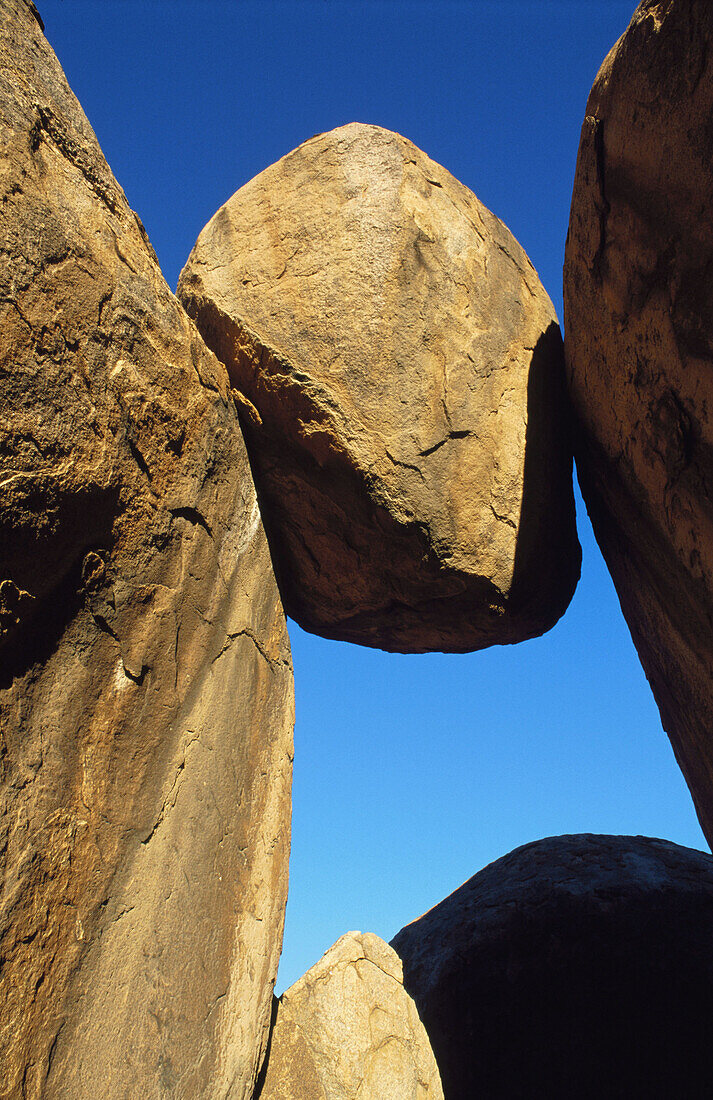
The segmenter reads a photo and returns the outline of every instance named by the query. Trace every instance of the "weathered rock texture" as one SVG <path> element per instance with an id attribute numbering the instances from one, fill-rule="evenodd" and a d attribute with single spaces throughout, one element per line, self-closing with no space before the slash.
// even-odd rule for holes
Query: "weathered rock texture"
<path id="1" fill-rule="evenodd" d="M 506 228 L 457 180 L 408 141 L 379 127 L 351 124 L 308 141 L 239 190 L 203 230 L 180 279 L 178 293 L 209 345 L 227 365 L 241 402 L 243 425 L 286 610 L 315 633 L 393 650 L 467 650 L 531 637 L 549 628 L 567 607 L 579 573 L 579 550 L 574 525 L 569 434 L 564 415 L 561 340 L 552 306 L 528 258 Z"/>
<path id="2" fill-rule="evenodd" d="M 140 224 L 126 202 L 28 2 L 0 0 L 0 249 L 0 493 L 0 792 L 0 1096 L 5 1100 L 248 1097 L 267 1032 L 282 927 L 289 834 L 292 678 L 285 626 L 227 376 L 170 293 Z"/>
<path id="3" fill-rule="evenodd" d="M 424 916 L 403 929 L 391 942 L 403 961 L 405 986 L 415 1001 L 436 1055 L 447 1100 L 537 1097 L 571 1098 L 703 1096 L 713 1078 L 713 1047 L 709 1039 L 713 1012 L 713 857 L 650 838 L 582 835 L 550 838 L 519 848 L 484 869 Z"/>
<path id="4" fill-rule="evenodd" d="M 376 935 L 351 932 L 340 938 L 315 965 L 275 1003 L 275 1022 L 271 1035 L 264 1082 L 258 1100 L 416 1100 L 442 1100 L 443 1094 L 433 1053 L 413 1001 L 404 990 L 401 962 L 393 950 Z"/>
<path id="5" fill-rule="evenodd" d="M 709 842 L 713 841 L 713 209 L 713 5 L 687 0 L 640 4 L 628 29 L 606 59 L 591 91 L 581 136 L 565 262 L 566 345 L 570 388 L 579 423 L 576 451 L 579 478 L 597 538 L 616 585 L 622 608 Z"/>

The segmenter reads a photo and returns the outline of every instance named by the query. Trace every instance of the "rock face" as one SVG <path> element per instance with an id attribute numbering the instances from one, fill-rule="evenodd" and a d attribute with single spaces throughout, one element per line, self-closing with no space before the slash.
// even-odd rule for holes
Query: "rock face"
<path id="1" fill-rule="evenodd" d="M 699 1096 L 702 1083 L 713 1079 L 710 1027 L 713 1016 L 713 857 L 650 838 L 582 835 L 550 838 L 519 848 L 484 869 L 424 916 L 403 929 L 391 942 L 403 961 L 405 986 L 415 1001 L 436 1055 L 447 1100 L 535 1097 L 562 1098 Z"/>
<path id="2" fill-rule="evenodd" d="M 283 994 L 275 1006 L 275 1022 L 271 1036 L 263 1088 L 256 1093 L 259 1100 L 387 1100 L 442 1100 L 443 1094 L 434 1056 L 414 1003 L 404 990 L 401 963 L 394 951 L 376 935 L 349 932 L 334 944 L 316 965 Z"/>
<path id="3" fill-rule="evenodd" d="M 574 521 L 569 433 L 565 419 L 560 335 L 552 305 L 526 255 L 506 228 L 465 187 L 403 137 L 374 126 L 351 124 L 308 141 L 239 190 L 204 228 L 180 278 L 178 294 L 209 345 L 226 364 L 239 396 L 244 430 L 286 610 L 305 628 L 323 635 L 397 651 L 468 650 L 538 635 L 554 624 L 570 600 L 580 569 Z"/>
<path id="4" fill-rule="evenodd" d="M 156 259 L 46 41 L 33 5 L 20 0 L 0 0 L 1 266 L 0 275 L 0 487 L 0 1096 L 5 1100 L 249 1097 L 269 1025 L 271 994 L 280 947 L 288 855 L 293 696 L 290 657 L 285 625 L 227 376 L 162 280 Z"/>
<path id="5" fill-rule="evenodd" d="M 629 28 L 606 59 L 591 91 L 581 136 L 565 262 L 566 347 L 570 390 L 579 423 L 576 452 L 579 478 L 597 538 L 616 585 L 622 608 L 709 842 L 713 842 L 713 511 L 711 506 L 713 479 L 713 209 L 708 199 L 713 187 L 713 6 L 688 0 L 639 5 Z"/>

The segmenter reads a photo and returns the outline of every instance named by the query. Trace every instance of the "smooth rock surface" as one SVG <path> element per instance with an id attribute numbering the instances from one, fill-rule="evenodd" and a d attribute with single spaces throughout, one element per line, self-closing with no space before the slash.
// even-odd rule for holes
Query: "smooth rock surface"
<path id="1" fill-rule="evenodd" d="M 579 547 L 574 526 L 569 429 L 565 407 L 561 339 L 554 310 L 528 258 L 506 228 L 462 184 L 405 138 L 374 126 L 351 124 L 309 140 L 240 189 L 204 228 L 182 274 L 177 292 L 209 345 L 226 364 L 239 397 L 246 440 L 286 610 L 305 628 L 323 635 L 399 651 L 469 650 L 539 635 L 559 619 L 570 599 L 579 574 Z"/>
<path id="2" fill-rule="evenodd" d="M 414 1003 L 404 990 L 401 962 L 390 946 L 371 933 L 350 932 L 340 938 L 313 967 L 277 1000 L 264 1081 L 255 1100 L 417 1100 L 443 1100 L 440 1079 L 431 1048 Z"/>
<path id="3" fill-rule="evenodd" d="M 485 868 L 429 912 L 400 931 L 391 943 L 403 961 L 405 987 L 414 999 L 436 1054 L 446 1100 L 546 1098 L 559 1100 L 644 1097 L 658 1100 L 706 1095 L 713 1076 L 713 1047 L 709 1039 L 713 1012 L 713 856 L 646 837 L 575 835 L 549 838 L 521 847 Z"/>
<path id="4" fill-rule="evenodd" d="M 713 841 L 713 207 L 710 201 L 713 180 L 713 5 L 692 0 L 640 4 L 627 31 L 606 58 L 590 95 L 581 136 L 566 253 L 564 291 L 569 386 L 578 421 L 576 453 L 580 483 L 598 541 L 615 582 L 621 605 L 709 843 Z"/>
<path id="5" fill-rule="evenodd" d="M 250 1096 L 267 1035 L 287 884 L 293 699 L 291 662 L 284 620 L 227 376 L 165 284 L 139 221 L 129 208 L 42 32 L 34 7 L 23 0 L 0 0 L 0 242 L 4 253 L 0 273 L 0 824 L 0 1096 L 5 1100 L 183 1100 Z"/>

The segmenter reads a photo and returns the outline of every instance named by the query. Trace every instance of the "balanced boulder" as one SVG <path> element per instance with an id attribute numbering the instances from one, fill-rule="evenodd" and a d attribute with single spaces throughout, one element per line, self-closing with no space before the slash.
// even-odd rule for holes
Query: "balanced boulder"
<path id="1" fill-rule="evenodd" d="M 643 1097 L 661 1099 L 705 1096 L 713 1077 L 713 1047 L 709 1038 L 713 1013 L 713 856 L 658 840 L 641 837 L 579 835 L 548 838 L 519 848 L 485 868 L 425 915 L 400 931 L 391 943 L 403 961 L 405 987 L 414 999 L 438 1060 L 446 1100 L 516 1100 L 525 1096 L 558 1100 Z"/>
<path id="2" fill-rule="evenodd" d="M 527 638 L 551 628 L 571 599 L 579 572 L 560 333 L 551 303 L 526 255 L 503 224 L 463 185 L 406 139 L 376 126 L 351 124 L 309 140 L 240 189 L 204 228 L 180 278 L 178 294 L 209 345 L 227 366 L 235 390 L 286 611 L 311 632 L 397 651 L 463 651 Z"/>
<path id="3" fill-rule="evenodd" d="M 293 705 L 292 671 L 285 624 L 228 378 L 165 283 L 145 234 L 115 179 L 45 37 L 34 5 L 24 0 L 0 0 L 0 245 L 0 407 L 0 1093 L 5 1100 L 108 1100 L 250 1096 L 267 1038 L 287 888 Z"/>
<path id="4" fill-rule="evenodd" d="M 411 1100 L 443 1100 L 439 1075 L 427 1036 L 412 1000 L 404 990 L 401 963 L 393 949 L 373 934 L 350 932 L 337 941 L 313 967 L 277 1000 L 262 1088 L 256 1093 L 259 1100 Z"/>
<path id="5" fill-rule="evenodd" d="M 576 458 L 582 492 L 637 649 L 709 842 L 713 842 L 713 253 L 713 5 L 695 0 L 646 1 L 638 6 L 629 27 L 603 63 L 590 95 L 582 130 L 573 195 L 564 273 L 566 348 L 570 393 L 577 417 Z"/>

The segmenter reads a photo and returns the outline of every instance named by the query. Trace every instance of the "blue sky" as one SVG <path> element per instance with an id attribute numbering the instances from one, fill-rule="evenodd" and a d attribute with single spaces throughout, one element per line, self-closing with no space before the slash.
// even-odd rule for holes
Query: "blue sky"
<path id="1" fill-rule="evenodd" d="M 407 136 L 466 184 L 507 224 L 531 257 L 561 317 L 561 271 L 577 145 L 588 92 L 604 55 L 628 25 L 633 0 L 473 0 L 469 1 L 329 0 L 38 0 L 48 36 L 128 198 L 143 220 L 171 287 L 204 224 L 235 189 L 309 136 L 353 120 L 382 124 Z M 543 639 L 468 655 L 394 655 L 314 638 L 291 623 L 297 706 L 291 881 L 279 989 L 293 982 L 347 929 L 373 930 L 387 939 L 485 865 L 518 845 L 548 835 L 573 832 L 641 833 L 702 849 L 706 846 L 580 500 L 579 528 L 583 549 L 582 580 L 565 618 Z"/>

